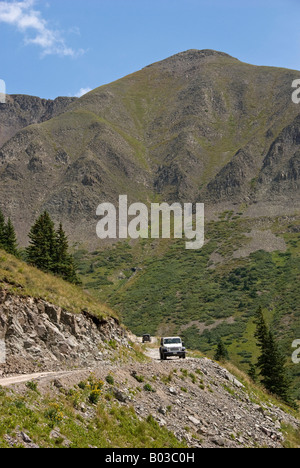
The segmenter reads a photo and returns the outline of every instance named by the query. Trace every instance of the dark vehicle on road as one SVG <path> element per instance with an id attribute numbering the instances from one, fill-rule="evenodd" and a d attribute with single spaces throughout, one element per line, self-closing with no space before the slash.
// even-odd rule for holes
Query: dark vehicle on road
<path id="1" fill-rule="evenodd" d="M 144 343 L 149 342 L 151 342 L 151 338 L 150 334 L 144 334 L 142 338 L 142 342 Z"/>

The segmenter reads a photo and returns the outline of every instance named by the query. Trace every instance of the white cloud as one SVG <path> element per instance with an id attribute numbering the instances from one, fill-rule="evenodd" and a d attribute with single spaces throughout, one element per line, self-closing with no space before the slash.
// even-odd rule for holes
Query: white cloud
<path id="1" fill-rule="evenodd" d="M 26 45 L 33 44 L 39 46 L 42 50 L 42 56 L 51 55 L 55 55 L 75 57 L 85 52 L 81 49 L 77 51 L 67 46 L 61 32 L 50 28 L 46 20 L 42 17 L 41 12 L 34 8 L 36 0 L 31 0 L 15 1 L 15 0 L 11 2 L 7 1 L 0 1 L 0 22 L 12 25 L 17 28 L 20 32 L 24 34 L 24 40 Z"/>
<path id="2" fill-rule="evenodd" d="M 92 89 L 88 87 L 86 88 L 82 88 L 78 91 L 79 92 L 75 94 L 75 97 L 79 97 L 79 98 L 91 91 L 92 91 Z"/>

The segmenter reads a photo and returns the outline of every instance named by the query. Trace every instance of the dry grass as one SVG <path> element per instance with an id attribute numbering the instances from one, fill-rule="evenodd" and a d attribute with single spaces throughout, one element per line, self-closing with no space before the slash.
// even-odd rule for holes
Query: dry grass
<path id="1" fill-rule="evenodd" d="M 13 294 L 25 296 L 29 296 L 45 300 L 55 305 L 74 313 L 80 313 L 85 310 L 99 317 L 116 316 L 112 309 L 93 298 L 80 287 L 71 284 L 51 274 L 46 274 L 35 268 L 30 266 L 1 250 L 0 251 L 0 288 L 8 290 Z"/>

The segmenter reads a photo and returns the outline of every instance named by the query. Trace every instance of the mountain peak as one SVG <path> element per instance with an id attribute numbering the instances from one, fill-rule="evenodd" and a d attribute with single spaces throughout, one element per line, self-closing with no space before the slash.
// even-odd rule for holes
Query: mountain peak
<path id="1" fill-rule="evenodd" d="M 216 57 L 225 57 L 234 58 L 228 54 L 221 51 L 217 51 L 212 49 L 205 49 L 201 50 L 195 49 L 190 49 L 185 51 L 184 51 L 174 55 L 175 56 L 169 57 L 172 58 L 177 58 L 175 57 L 182 58 L 204 58 L 213 56 Z"/>
<path id="2" fill-rule="evenodd" d="M 239 60 L 223 52 L 210 49 L 199 50 L 197 49 L 191 49 L 178 53 L 163 60 L 150 65 L 146 68 L 154 66 L 158 66 L 162 67 L 166 66 L 170 67 L 175 67 L 179 64 L 181 67 L 184 63 L 189 66 L 194 63 L 196 63 L 210 61 L 213 59 L 224 58 L 228 58 L 232 60 L 238 61 Z"/>

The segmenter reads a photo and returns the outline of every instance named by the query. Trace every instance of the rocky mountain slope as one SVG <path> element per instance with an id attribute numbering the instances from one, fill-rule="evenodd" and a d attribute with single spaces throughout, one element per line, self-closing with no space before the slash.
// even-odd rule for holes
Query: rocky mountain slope
<path id="1" fill-rule="evenodd" d="M 64 220 L 66 229 L 72 240 L 86 243 L 90 247 L 97 245 L 95 212 L 98 204 L 104 201 L 117 202 L 119 194 L 127 193 L 131 201 L 150 201 L 156 199 L 172 201 L 207 201 L 207 214 L 225 207 L 238 211 L 241 204 L 247 205 L 251 217 L 261 213 L 294 213 L 299 203 L 299 107 L 291 101 L 291 83 L 300 73 L 290 70 L 248 65 L 223 53 L 210 50 L 191 50 L 171 57 L 115 82 L 97 89 L 75 101 L 57 117 L 23 129 L 3 145 L 0 154 L 0 207 L 13 219 L 22 243 L 26 243 L 28 230 L 35 216 L 46 208 L 55 220 Z"/>
<path id="2" fill-rule="evenodd" d="M 54 100 L 48 100 L 26 95 L 12 95 L 7 97 L 5 104 L 0 103 L 0 149 L 4 143 L 14 136 L 18 131 L 30 125 L 40 123 L 50 119 L 66 111 L 67 107 L 76 100 L 76 98 L 60 97 Z"/>
<path id="3" fill-rule="evenodd" d="M 300 424 L 297 413 L 286 407 L 254 385 L 247 377 L 232 366 L 227 369 L 204 357 L 188 357 L 186 361 L 179 360 L 159 361 L 156 340 L 147 348 L 127 330 L 99 303 L 92 314 L 92 304 L 79 287 L 71 286 L 75 304 L 70 303 L 68 284 L 43 273 L 0 251 L 0 421 L 0 447 L 22 446 L 27 448 L 50 447 L 178 447 L 270 447 L 278 448 L 291 443 L 299 445 L 298 434 Z M 86 308 L 81 305 L 82 297 L 86 297 Z M 53 303 L 46 299 L 50 291 Z M 39 284 L 35 279 L 39 273 Z"/>
<path id="4" fill-rule="evenodd" d="M 126 329 L 99 303 L 93 314 L 87 295 L 85 308 L 81 306 L 82 291 L 77 287 L 71 287 L 76 304 L 70 303 L 68 284 L 40 272 L 1 252 L 0 272 L 0 447 L 24 447 L 28 448 L 51 447 L 153 447 L 202 448 L 209 447 L 267 447 L 278 448 L 291 445 L 298 446 L 300 424 L 297 413 L 263 392 L 262 388 L 256 386 L 242 373 L 232 366 L 227 369 L 207 358 L 189 356 L 185 361 L 179 360 L 159 361 L 156 340 L 148 348 Z M 59 286 L 60 302 L 68 306 L 59 306 L 56 291 Z M 36 288 L 36 272 L 40 277 L 38 294 Z M 50 291 L 53 302 L 46 300 Z"/>
<path id="5" fill-rule="evenodd" d="M 131 352 L 133 344 L 128 335 L 115 320 L 98 321 L 94 317 L 69 313 L 44 301 L 12 295 L 2 290 L 0 300 L 0 335 L 6 346 L 6 363 L 0 366 L 3 372 L 13 375 L 38 372 L 37 376 L 22 376 L 20 385 L 0 378 L 0 385 L 9 388 L 0 392 L 1 407 L 0 418 L 5 421 L 8 403 L 15 408 L 14 423 L 0 427 L 0 446 L 22 446 L 30 448 L 49 447 L 56 445 L 80 447 L 89 446 L 115 447 L 120 446 L 135 447 L 130 431 L 126 433 L 122 441 L 114 442 L 106 432 L 111 425 L 119 425 L 116 411 L 129 414 L 131 428 L 145 422 L 154 426 L 157 431 L 164 431 L 164 446 L 203 448 L 218 447 L 230 448 L 249 447 L 280 448 L 286 441 L 287 431 L 296 433 L 299 429 L 299 420 L 269 396 L 265 395 L 241 374 L 237 377 L 218 364 L 206 358 L 189 358 L 184 362 L 176 360 L 165 362 L 144 359 L 143 363 L 137 361 Z M 98 381 L 97 403 L 91 399 L 91 391 Z M 30 417 L 35 417 L 35 424 L 25 423 L 24 408 Z M 110 413 L 110 421 L 104 423 L 100 439 L 96 434 Z M 58 371 L 50 375 L 40 376 L 42 370 Z M 76 430 L 72 429 L 73 421 L 77 421 Z M 81 438 L 80 431 L 85 431 L 85 436 Z M 62 369 L 69 370 L 63 374 Z"/>
<path id="6" fill-rule="evenodd" d="M 129 345 L 128 333 L 117 317 L 114 311 L 98 300 L 94 299 L 80 287 L 66 282 L 60 278 L 47 274 L 0 250 L 0 375 L 71 369 L 98 365 L 99 362 L 115 355 L 115 345 L 119 345 L 129 355 L 135 355 L 134 350 Z"/>

